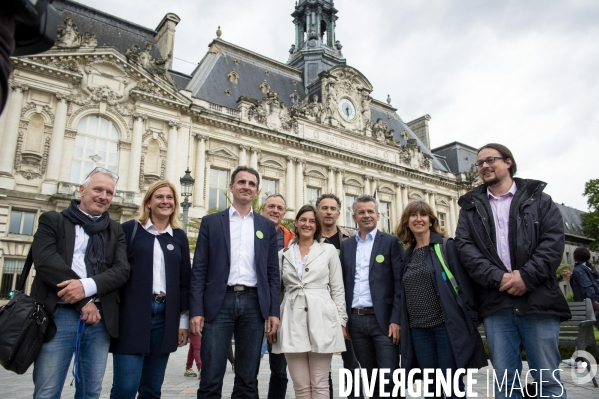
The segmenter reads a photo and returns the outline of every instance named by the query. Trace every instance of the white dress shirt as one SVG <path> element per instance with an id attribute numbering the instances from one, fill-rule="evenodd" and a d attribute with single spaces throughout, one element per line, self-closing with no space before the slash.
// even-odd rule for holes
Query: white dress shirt
<path id="1" fill-rule="evenodd" d="M 166 269 L 164 254 L 161 246 L 157 238 L 158 235 L 165 234 L 169 234 L 172 238 L 173 234 L 172 226 L 169 225 L 160 233 L 149 218 L 145 225 L 141 225 L 146 231 L 156 236 L 153 249 L 153 281 L 152 288 L 153 294 L 162 295 L 166 295 L 166 284 L 165 267 Z M 188 311 L 183 311 L 180 316 L 180 322 L 179 329 L 189 329 L 189 316 Z"/>
<path id="2" fill-rule="evenodd" d="M 242 218 L 238 211 L 232 205 L 229 209 L 230 231 L 230 245 L 231 257 L 230 272 L 228 282 L 228 286 L 238 285 L 242 285 L 250 287 L 257 287 L 257 277 L 256 272 L 254 242 L 255 237 L 254 226 L 254 214 L 252 209 L 249 214 Z"/>
<path id="3" fill-rule="evenodd" d="M 376 228 L 367 234 L 365 240 L 361 240 L 359 232 L 355 237 L 357 242 L 356 257 L 356 270 L 354 280 L 354 288 L 353 293 L 352 308 L 365 308 L 373 306 L 370 290 L 369 281 L 369 272 L 370 260 L 374 242 L 378 229 Z"/>
<path id="4" fill-rule="evenodd" d="M 83 287 L 85 297 L 91 297 L 97 293 L 97 286 L 94 280 L 87 276 L 87 270 L 84 259 L 85 258 L 85 254 L 89 239 L 89 235 L 85 233 L 84 228 L 80 225 L 75 225 L 75 243 L 73 256 L 71 265 L 71 269 L 80 277 L 80 281 Z M 79 208 L 77 209 L 92 220 L 96 220 L 101 216 L 92 216 L 86 213 Z"/>
<path id="5" fill-rule="evenodd" d="M 165 259 L 163 251 L 157 238 L 154 240 L 153 257 L 153 294 L 166 295 Z M 173 234 L 172 226 L 169 225 L 160 233 L 149 218 L 145 225 L 141 226 L 148 232 L 156 236 L 163 234 L 169 234 L 172 238 Z"/>

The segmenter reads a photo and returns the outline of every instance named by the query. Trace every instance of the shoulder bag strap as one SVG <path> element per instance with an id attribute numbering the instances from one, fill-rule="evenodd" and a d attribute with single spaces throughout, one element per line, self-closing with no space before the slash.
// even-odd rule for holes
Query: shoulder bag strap
<path id="1" fill-rule="evenodd" d="M 132 246 L 133 242 L 135 238 L 139 223 L 139 221 L 135 220 L 131 236 L 127 250 L 128 255 L 130 255 L 130 253 Z"/>
<path id="2" fill-rule="evenodd" d="M 15 287 L 16 292 L 17 291 L 24 292 L 24 289 L 26 281 L 31 269 L 33 263 L 32 256 L 32 247 L 31 247 L 28 254 L 22 271 L 18 281 Z"/>
<path id="3" fill-rule="evenodd" d="M 443 276 L 444 280 L 447 281 L 447 279 L 450 281 L 455 292 L 455 293 L 459 295 L 459 288 L 456 280 L 450 269 L 446 265 L 444 258 L 446 258 L 446 246 L 447 238 L 443 238 L 443 242 L 442 246 L 438 244 L 434 244 L 435 252 L 443 268 L 445 276 Z"/>

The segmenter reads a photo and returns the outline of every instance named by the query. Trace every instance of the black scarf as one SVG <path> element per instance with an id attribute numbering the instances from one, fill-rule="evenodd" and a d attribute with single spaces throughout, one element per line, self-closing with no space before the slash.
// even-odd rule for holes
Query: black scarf
<path id="1" fill-rule="evenodd" d="M 69 207 L 62 211 L 63 216 L 74 224 L 82 227 L 85 233 L 89 236 L 89 240 L 86 249 L 84 260 L 86 267 L 88 278 L 99 274 L 99 265 L 105 262 L 105 245 L 104 238 L 101 232 L 108 228 L 110 219 L 107 211 L 103 213 L 100 217 L 95 220 L 84 214 L 79 208 L 80 201 L 76 200 L 72 200 Z"/>

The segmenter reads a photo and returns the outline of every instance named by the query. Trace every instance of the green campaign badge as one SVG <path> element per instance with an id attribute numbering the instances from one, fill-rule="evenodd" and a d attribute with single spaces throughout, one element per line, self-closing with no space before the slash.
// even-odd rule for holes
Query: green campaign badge
<path id="1" fill-rule="evenodd" d="M 339 256 L 340 254 L 340 249 L 337 249 L 337 252 Z"/>
<path id="2" fill-rule="evenodd" d="M 381 263 L 384 262 L 385 259 L 383 255 L 377 255 L 375 259 L 377 263 Z"/>
<path id="3" fill-rule="evenodd" d="M 263 239 L 264 237 L 263 233 L 259 230 L 257 231 L 256 232 L 256 237 L 259 239 Z"/>

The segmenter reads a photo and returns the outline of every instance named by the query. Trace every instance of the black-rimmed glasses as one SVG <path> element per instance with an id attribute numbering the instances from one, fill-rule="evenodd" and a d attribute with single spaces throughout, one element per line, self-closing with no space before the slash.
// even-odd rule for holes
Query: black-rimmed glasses
<path id="1" fill-rule="evenodd" d="M 499 159 L 503 160 L 506 158 L 502 157 L 489 157 L 485 159 L 477 161 L 474 165 L 479 168 L 482 168 L 485 162 L 489 166 L 495 163 L 495 161 Z"/>

